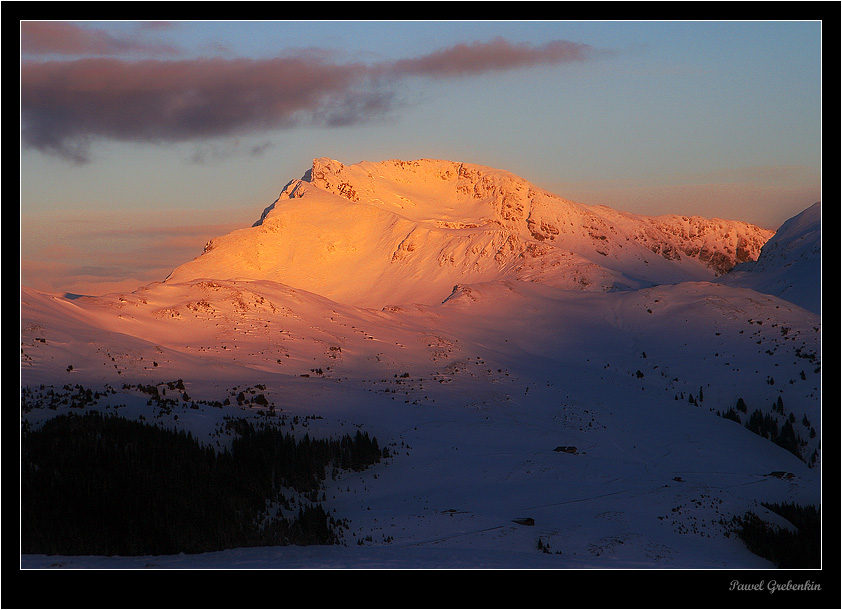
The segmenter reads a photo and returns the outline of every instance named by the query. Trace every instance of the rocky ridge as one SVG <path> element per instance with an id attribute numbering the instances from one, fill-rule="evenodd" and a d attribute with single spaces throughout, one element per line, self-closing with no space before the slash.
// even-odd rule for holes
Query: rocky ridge
<path id="1" fill-rule="evenodd" d="M 253 226 L 210 241 L 201 256 L 175 270 L 167 281 L 182 281 L 206 277 L 270 279 L 308 290 L 351 304 L 376 307 L 416 300 L 428 304 L 442 302 L 456 283 L 510 279 L 538 281 L 562 288 L 609 291 L 691 280 L 710 280 L 743 262 L 756 259 L 762 246 L 775 233 L 744 222 L 673 215 L 649 217 L 568 201 L 509 172 L 474 164 L 437 160 L 365 162 L 349 165 L 322 157 L 300 179 L 290 181 Z"/>

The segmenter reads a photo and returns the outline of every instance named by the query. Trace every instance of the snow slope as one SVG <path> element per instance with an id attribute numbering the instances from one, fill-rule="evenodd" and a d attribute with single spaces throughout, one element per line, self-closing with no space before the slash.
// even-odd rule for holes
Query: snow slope
<path id="1" fill-rule="evenodd" d="M 121 383 L 156 383 L 183 378 L 192 400 L 223 400 L 260 383 L 281 414 L 322 417 L 301 430 L 324 437 L 361 426 L 396 451 L 394 457 L 370 471 L 344 476 L 327 488 L 329 507 L 352 522 L 345 539 L 352 549 L 359 540 L 384 549 L 356 555 L 325 548 L 314 562 L 353 567 L 361 565 L 439 567 L 474 561 L 473 567 L 763 567 L 769 564 L 747 553 L 720 522 L 766 501 L 819 502 L 819 472 L 781 448 L 714 414 L 744 397 L 751 408 L 768 409 L 780 395 L 790 411 L 819 423 L 819 375 L 812 367 L 802 381 L 803 362 L 795 353 L 817 348 L 816 320 L 776 298 L 704 282 L 610 294 L 563 291 L 530 283 L 484 284 L 464 288 L 439 308 L 395 308 L 387 311 L 359 310 L 280 286 L 259 285 L 264 301 L 253 299 L 255 283 L 219 283 L 198 310 L 191 285 L 150 287 L 137 302 L 85 304 L 89 317 L 75 322 L 76 310 L 28 318 L 22 374 L 27 385 L 121 387 Z M 98 407 L 192 429 L 196 438 L 208 438 L 223 415 L 255 413 L 256 407 L 218 409 L 186 402 L 172 414 L 153 413 L 144 396 L 121 390 Z M 256 551 L 275 567 L 294 567 L 317 551 Z M 163 559 L 168 565 L 209 566 L 229 555 L 214 554 L 206 561 L 202 556 Z M 562 554 L 547 556 L 534 551 L 538 538 Z M 49 417 L 57 411 L 36 407 L 26 417 Z M 26 566 L 57 562 L 56 558 L 24 558 Z M 512 522 L 522 516 L 536 519 L 534 528 Z M 768 475 L 779 470 L 796 475 L 787 481 Z M 558 446 L 576 446 L 576 455 L 554 452 Z M 779 383 L 770 387 L 766 375 L 773 369 Z M 25 294 L 26 302 L 57 298 Z M 226 316 L 237 316 L 233 329 Z M 81 565 L 65 558 L 63 566 Z"/>
<path id="2" fill-rule="evenodd" d="M 751 554 L 729 531 L 727 521 L 749 509 L 777 521 L 759 502 L 821 503 L 820 457 L 821 411 L 820 316 L 775 296 L 713 281 L 715 272 L 680 252 L 670 259 L 654 253 L 633 230 L 652 236 L 661 219 L 630 219 L 622 213 L 573 204 L 553 211 L 560 237 L 563 214 L 570 214 L 571 241 L 526 239 L 530 219 L 543 218 L 540 200 L 562 205 L 549 194 L 532 197 L 532 210 L 507 219 L 482 199 L 452 197 L 455 187 L 435 173 L 459 172 L 462 165 L 425 161 L 403 178 L 396 162 L 324 169 L 318 159 L 308 181 L 293 182 L 256 226 L 214 241 L 207 253 L 175 270 L 168 279 L 127 293 L 70 299 L 21 288 L 21 373 L 26 419 L 33 424 L 72 408 L 78 386 L 112 390 L 84 408 L 111 411 L 187 430 L 213 446 L 226 446 L 219 424 L 227 416 L 294 419 L 296 433 L 321 438 L 363 428 L 393 455 L 371 469 L 326 482 L 324 508 L 349 522 L 343 545 L 328 547 L 276 547 L 168 557 L 22 557 L 22 567 L 117 568 L 769 568 L 769 562 Z M 536 267 L 534 261 L 594 256 L 579 228 L 602 218 L 610 262 L 600 289 L 572 287 L 561 264 Z M 802 444 L 802 459 L 723 416 L 741 397 L 753 409 L 784 419 L 793 414 Z M 527 261 L 526 254 L 480 257 L 481 246 L 503 236 L 555 249 Z M 173 411 L 156 410 L 136 384 L 162 385 L 179 379 L 186 389 Z M 394 266 L 419 275 L 396 273 L 391 261 L 370 263 L 349 281 L 343 275 L 384 253 L 405 253 Z M 258 386 L 273 408 L 235 400 L 240 392 L 252 397 Z M 462 253 L 457 273 L 436 259 L 443 251 Z M 636 290 L 605 290 L 618 278 L 636 278 Z M 520 182 L 495 170 L 487 179 L 515 188 Z M 671 220 L 672 235 L 691 233 L 692 222 Z M 391 185 L 379 204 L 370 198 L 384 189 L 366 184 L 382 179 Z M 708 279 L 652 284 L 659 277 L 692 277 Z M 358 195 L 353 205 L 324 187 Z M 374 291 L 370 301 L 351 289 L 356 285 Z M 370 242 L 361 239 L 363 229 L 375 231 Z M 414 250 L 394 241 L 402 233 Z M 779 398 L 786 413 L 773 413 Z"/>
<path id="3" fill-rule="evenodd" d="M 820 313 L 821 303 L 821 203 L 817 202 L 798 215 L 786 221 L 763 247 L 756 261 L 747 261 L 735 267 L 727 274 L 717 280 L 729 285 L 748 287 L 763 293 L 777 295 L 816 313 Z"/>

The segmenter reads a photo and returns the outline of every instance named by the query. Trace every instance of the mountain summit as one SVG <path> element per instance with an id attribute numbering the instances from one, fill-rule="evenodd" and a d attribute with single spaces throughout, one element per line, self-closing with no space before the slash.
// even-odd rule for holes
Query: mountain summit
<path id="1" fill-rule="evenodd" d="M 764 243 L 775 233 L 743 222 L 672 215 L 649 217 L 568 201 L 511 173 L 479 165 L 441 160 L 362 162 L 351 165 L 319 157 L 301 179 L 290 181 L 254 225 L 209 241 L 202 255 L 174 270 L 166 282 L 180 282 L 206 278 L 271 280 L 313 292 L 344 303 L 370 308 L 409 303 L 435 304 L 445 300 L 456 284 L 511 279 L 536 281 L 556 287 L 595 291 L 615 291 L 690 280 L 711 280 L 740 263 L 756 259 Z"/>

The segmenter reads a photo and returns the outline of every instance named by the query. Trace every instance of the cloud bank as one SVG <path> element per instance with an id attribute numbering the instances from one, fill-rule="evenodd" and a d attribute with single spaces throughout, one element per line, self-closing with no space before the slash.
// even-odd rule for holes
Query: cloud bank
<path id="1" fill-rule="evenodd" d="M 594 51 L 588 45 L 559 40 L 539 46 L 512 44 L 499 37 L 491 41 L 456 45 L 420 57 L 368 65 L 360 63 L 333 63 L 313 52 L 267 59 L 206 58 L 173 60 L 125 60 L 112 57 L 89 57 L 63 61 L 23 61 L 21 67 L 21 132 L 23 145 L 47 154 L 53 154 L 78 163 L 87 162 L 90 144 L 97 139 L 158 143 L 231 136 L 308 124 L 330 127 L 357 124 L 389 113 L 398 106 L 394 83 L 405 77 L 453 78 L 533 66 L 587 60 Z M 40 23 L 22 30 L 22 48 L 71 54 L 89 53 L 112 54 L 128 48 L 127 43 L 99 31 L 86 31 L 67 23 Z M 51 27 L 55 35 L 48 44 L 45 34 Z"/>

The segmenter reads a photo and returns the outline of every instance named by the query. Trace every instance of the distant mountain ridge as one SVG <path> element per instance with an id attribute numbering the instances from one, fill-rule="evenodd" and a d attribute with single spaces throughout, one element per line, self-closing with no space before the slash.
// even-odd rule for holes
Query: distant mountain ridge
<path id="1" fill-rule="evenodd" d="M 721 277 L 719 281 L 726 284 L 750 288 L 759 292 L 778 296 L 816 313 L 820 313 L 821 305 L 821 202 L 816 202 L 807 209 L 783 223 L 776 233 L 763 247 L 757 261 L 748 261 L 733 268 L 730 273 Z"/>
<path id="2" fill-rule="evenodd" d="M 536 186 L 509 172 L 474 164 L 437 160 L 365 162 L 349 165 L 327 158 L 318 158 L 300 180 L 291 180 L 253 226 L 211 240 L 201 256 L 175 269 L 167 280 L 179 282 L 204 278 L 223 279 L 271 279 L 351 304 L 372 307 L 411 302 L 438 303 L 449 295 L 454 284 L 510 278 L 541 282 L 557 287 L 604 291 L 630 289 L 689 280 L 711 280 L 742 262 L 754 260 L 773 233 L 745 222 L 672 215 L 649 217 L 573 202 Z"/>

